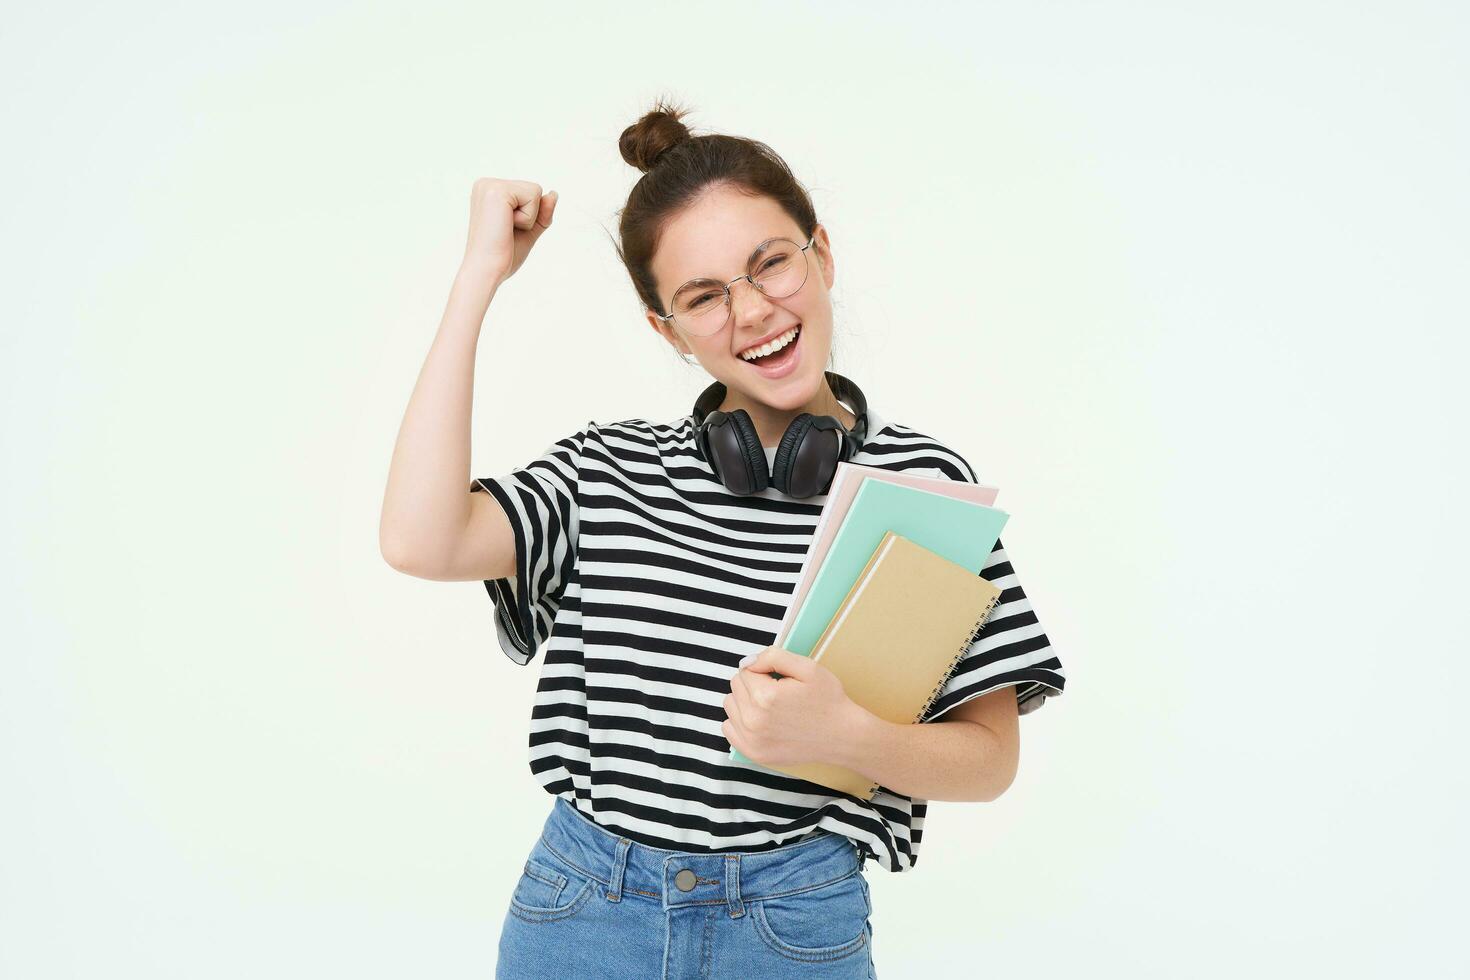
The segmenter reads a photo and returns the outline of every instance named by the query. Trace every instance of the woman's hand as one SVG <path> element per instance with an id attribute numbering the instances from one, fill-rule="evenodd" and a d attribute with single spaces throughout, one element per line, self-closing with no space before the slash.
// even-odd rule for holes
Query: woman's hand
<path id="1" fill-rule="evenodd" d="M 532 247 L 551 223 L 559 194 L 553 191 L 544 195 L 539 183 L 483 177 L 476 180 L 472 188 L 470 222 L 464 262 L 490 278 L 496 286 L 508 279 L 520 268 Z"/>
<path id="2" fill-rule="evenodd" d="M 839 679 L 819 663 L 776 646 L 765 647 L 731 679 L 731 693 L 723 702 L 728 717 L 722 729 L 730 743 L 748 757 L 764 766 L 833 761 L 833 749 L 845 731 L 853 731 L 865 709 L 848 698 Z"/>

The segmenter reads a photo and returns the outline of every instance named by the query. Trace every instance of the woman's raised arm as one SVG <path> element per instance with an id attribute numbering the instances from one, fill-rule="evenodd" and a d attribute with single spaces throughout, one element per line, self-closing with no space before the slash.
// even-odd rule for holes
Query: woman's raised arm
<path id="1" fill-rule="evenodd" d="M 391 566 L 412 576 L 442 580 L 473 580 L 514 575 L 514 541 L 509 520 L 490 494 L 470 493 L 470 442 L 475 354 L 484 317 L 499 286 L 521 266 L 534 243 L 550 225 L 557 200 L 556 193 L 543 194 L 540 185 L 526 181 L 479 178 L 472 187 L 470 228 L 464 257 L 453 283 L 443 316 L 412 391 L 393 450 L 380 520 L 380 552 Z"/>

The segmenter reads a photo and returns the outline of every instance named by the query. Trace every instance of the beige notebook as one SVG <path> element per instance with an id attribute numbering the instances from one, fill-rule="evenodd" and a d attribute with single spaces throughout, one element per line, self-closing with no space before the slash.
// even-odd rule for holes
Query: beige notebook
<path id="1" fill-rule="evenodd" d="M 899 724 L 917 724 L 939 694 L 958 663 L 992 612 L 1002 590 L 985 578 L 891 530 L 885 534 L 833 618 L 812 649 L 811 657 L 838 677 L 850 699 L 881 718 Z M 869 801 L 879 784 L 852 770 L 825 762 L 768 767 Z"/>

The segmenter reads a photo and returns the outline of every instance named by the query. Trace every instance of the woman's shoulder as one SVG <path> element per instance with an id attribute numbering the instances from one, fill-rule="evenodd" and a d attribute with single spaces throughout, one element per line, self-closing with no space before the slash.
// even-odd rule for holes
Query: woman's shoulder
<path id="1" fill-rule="evenodd" d="M 605 422 L 589 421 L 580 436 L 594 447 L 594 454 L 606 466 L 621 469 L 627 464 L 638 464 L 637 469 L 646 474 L 646 465 L 652 461 L 665 461 L 693 452 L 693 428 L 691 415 L 670 421 L 658 421 L 643 417 L 628 417 Z"/>
<path id="2" fill-rule="evenodd" d="M 657 421 L 642 417 L 632 417 L 603 423 L 589 422 L 589 432 L 595 432 L 602 436 L 665 444 L 690 438 L 693 430 L 692 416 L 688 415 L 669 421 Z"/>

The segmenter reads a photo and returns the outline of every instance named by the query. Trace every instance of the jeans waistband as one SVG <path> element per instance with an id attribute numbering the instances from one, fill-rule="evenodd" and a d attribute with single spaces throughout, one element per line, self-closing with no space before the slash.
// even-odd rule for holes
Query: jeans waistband
<path id="1" fill-rule="evenodd" d="M 542 830 L 541 843 L 574 868 L 605 886 L 602 894 L 608 901 L 619 902 L 626 892 L 662 902 L 665 908 L 729 903 L 734 912 L 742 903 L 792 894 L 829 884 L 863 869 L 858 846 L 847 837 L 821 828 L 806 838 L 768 850 L 692 852 L 663 849 L 642 844 L 602 828 L 564 797 L 557 797 Z"/>

